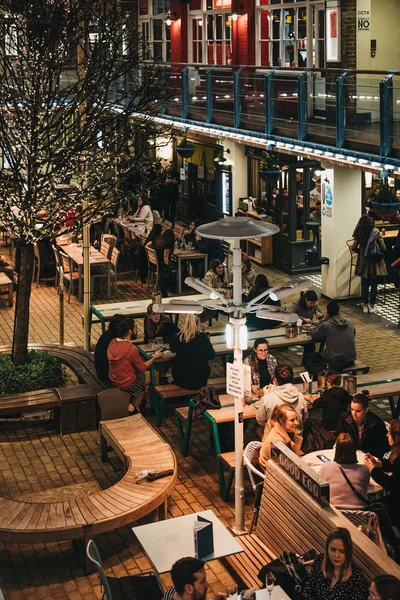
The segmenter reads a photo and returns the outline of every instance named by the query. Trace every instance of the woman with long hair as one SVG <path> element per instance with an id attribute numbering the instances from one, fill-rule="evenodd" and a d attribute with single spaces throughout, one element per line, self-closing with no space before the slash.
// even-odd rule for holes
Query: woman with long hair
<path id="1" fill-rule="evenodd" d="M 207 385 L 207 381 L 210 374 L 210 367 L 208 361 L 215 357 L 215 351 L 207 335 L 200 331 L 200 321 L 195 315 L 187 314 L 179 333 L 175 333 L 170 342 L 170 351 L 176 355 L 172 365 L 172 372 L 175 382 L 178 386 L 192 390 L 201 388 Z"/>
<path id="2" fill-rule="evenodd" d="M 152 338 L 159 337 L 163 338 L 163 342 L 168 342 L 174 333 L 178 332 L 178 327 L 165 315 L 153 311 L 154 303 L 150 303 L 147 308 L 147 314 L 144 320 L 144 343 L 147 344 Z"/>
<path id="3" fill-rule="evenodd" d="M 368 600 L 368 585 L 360 568 L 353 563 L 353 547 L 349 530 L 340 527 L 330 532 L 327 538 L 325 551 L 324 555 L 316 558 L 311 572 L 306 583 L 303 595 L 304 600 Z"/>
<path id="4" fill-rule="evenodd" d="M 262 468 L 265 469 L 267 462 L 271 455 L 271 442 L 280 441 L 299 456 L 301 453 L 301 446 L 303 439 L 298 433 L 298 420 L 296 410 L 292 407 L 286 404 L 281 404 L 276 406 L 272 412 L 271 417 L 266 425 L 261 447 L 259 461 Z"/>
<path id="5" fill-rule="evenodd" d="M 307 290 L 301 292 L 300 297 L 297 301 L 293 302 L 290 307 L 289 312 L 298 314 L 301 319 L 302 317 L 303 323 L 311 323 L 315 315 L 317 320 L 321 320 L 324 316 L 317 304 L 318 296 L 314 290 Z"/>
<path id="6" fill-rule="evenodd" d="M 371 477 L 389 493 L 389 494 L 379 499 L 388 506 L 390 516 L 394 525 L 400 528 L 400 419 L 395 419 L 390 423 L 387 435 L 389 444 L 391 449 L 389 458 L 379 460 L 367 452 L 365 456 L 365 463 L 371 473 Z"/>
<path id="7" fill-rule="evenodd" d="M 254 343 L 253 349 L 250 355 L 243 360 L 244 364 L 251 366 L 251 385 L 252 393 L 261 398 L 263 394 L 263 388 L 271 383 L 275 377 L 275 371 L 277 364 L 275 357 L 269 354 L 268 343 L 265 338 L 257 338 Z"/>
<path id="8" fill-rule="evenodd" d="M 272 329 L 279 326 L 281 322 L 274 320 L 262 319 L 257 317 L 255 313 L 247 313 L 247 324 L 253 328 L 262 330 L 265 329 Z M 249 302 L 264 292 L 268 290 L 271 286 L 266 275 L 264 274 L 258 274 L 255 279 L 255 283 L 253 288 L 250 292 L 247 299 Z M 272 300 L 268 298 L 259 303 L 271 306 L 281 306 L 281 300 Z"/>
<path id="9" fill-rule="evenodd" d="M 153 213 L 149 202 L 147 198 L 144 198 L 141 196 L 138 197 L 137 209 L 131 219 L 134 221 L 143 223 L 146 225 L 153 226 Z"/>
<path id="10" fill-rule="evenodd" d="M 369 591 L 369 596 L 370 600 L 395 600 L 400 598 L 400 580 L 396 577 L 392 575 L 388 575 L 384 574 L 376 577 L 371 583 Z"/>
<path id="11" fill-rule="evenodd" d="M 361 283 L 363 307 L 363 313 L 374 313 L 375 311 L 377 292 L 377 277 L 388 275 L 384 257 L 380 259 L 373 258 L 369 255 L 371 244 L 376 244 L 379 249 L 383 254 L 387 250 L 380 231 L 375 226 L 374 219 L 369 215 L 362 215 L 359 220 L 353 234 L 354 241 L 351 249 L 358 254 L 356 266 L 355 270 L 355 274 L 361 277 Z"/>
<path id="12" fill-rule="evenodd" d="M 342 433 L 337 437 L 336 444 L 334 461 L 330 461 L 323 464 L 320 471 L 321 476 L 330 484 L 330 503 L 340 509 L 352 509 L 357 510 L 365 508 L 368 503 L 367 493 L 370 476 L 368 468 L 362 464 L 358 464 L 356 448 L 352 437 L 347 433 Z"/>
<path id="13" fill-rule="evenodd" d="M 250 291 L 255 285 L 256 273 L 253 267 L 251 259 L 246 255 L 242 255 L 242 287 Z M 231 283 L 233 282 L 233 271 L 231 270 L 228 275 L 228 282 Z"/>
<path id="14" fill-rule="evenodd" d="M 210 284 L 214 289 L 226 287 L 228 282 L 227 277 L 226 271 L 224 265 L 222 261 L 217 259 L 211 261 L 209 270 L 204 277 L 204 281 Z"/>

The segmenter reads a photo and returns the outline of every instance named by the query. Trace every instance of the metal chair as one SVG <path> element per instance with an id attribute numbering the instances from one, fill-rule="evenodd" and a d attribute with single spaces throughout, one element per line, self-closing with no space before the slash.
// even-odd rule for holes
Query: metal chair
<path id="1" fill-rule="evenodd" d="M 97 400 L 100 410 L 101 416 L 101 420 L 104 421 L 122 418 L 129 415 L 128 409 L 131 396 L 129 393 L 117 388 L 111 388 L 97 394 Z"/>
<path id="2" fill-rule="evenodd" d="M 366 510 L 357 510 L 343 509 L 339 512 L 356 526 L 386 554 L 387 550 L 383 539 L 379 519 L 376 513 Z"/>
<path id="3" fill-rule="evenodd" d="M 117 578 L 107 577 L 104 572 L 100 555 L 94 540 L 90 540 L 87 546 L 86 553 L 89 560 L 94 564 L 99 575 L 103 592 L 102 600 L 161 600 L 164 596 L 164 589 L 157 575 L 152 571 L 142 573 L 125 577 Z"/>
<path id="4" fill-rule="evenodd" d="M 253 441 L 248 443 L 243 452 L 243 459 L 247 469 L 252 487 L 255 494 L 255 500 L 253 508 L 253 517 L 250 529 L 251 534 L 257 523 L 261 499 L 261 495 L 262 487 L 259 482 L 258 485 L 254 479 L 254 475 L 260 478 L 261 481 L 265 481 L 265 474 L 258 470 L 251 462 L 255 450 L 261 447 L 262 443 L 258 441 Z"/>

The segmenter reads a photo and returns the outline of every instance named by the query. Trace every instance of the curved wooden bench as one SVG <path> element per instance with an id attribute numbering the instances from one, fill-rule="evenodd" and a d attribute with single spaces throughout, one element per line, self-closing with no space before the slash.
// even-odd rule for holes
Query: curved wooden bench
<path id="1" fill-rule="evenodd" d="M 175 485 L 177 474 L 177 465 L 175 456 L 171 448 L 140 414 L 131 417 L 100 423 L 101 436 L 114 448 L 118 456 L 122 458 L 126 471 L 122 479 L 109 488 L 83 497 L 62 502 L 21 502 L 0 497 L 0 541 L 31 544 L 80 539 L 85 539 L 85 545 L 93 536 L 134 522 L 160 507 L 163 516 L 165 516 L 167 499 Z M 144 469 L 173 470 L 173 475 L 151 482 L 144 481 L 138 486 L 134 474 Z"/>

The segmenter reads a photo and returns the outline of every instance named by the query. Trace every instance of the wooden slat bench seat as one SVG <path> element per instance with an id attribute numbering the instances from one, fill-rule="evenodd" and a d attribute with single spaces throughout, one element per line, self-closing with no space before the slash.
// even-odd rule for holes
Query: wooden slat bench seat
<path id="1" fill-rule="evenodd" d="M 176 384 L 170 383 L 171 384 L 159 385 L 154 385 L 154 401 L 156 416 L 156 422 L 157 426 L 161 426 L 166 405 L 169 400 L 191 397 L 199 393 L 199 390 L 190 390 L 177 386 Z M 217 391 L 224 391 L 226 387 L 226 377 L 219 377 L 217 378 L 210 378 L 207 383 L 207 385 L 216 387 Z"/>
<path id="2" fill-rule="evenodd" d="M 354 374 L 358 374 L 360 373 L 364 374 L 368 374 L 370 369 L 369 365 L 361 361 L 356 360 L 354 365 L 350 367 L 345 367 L 340 373 Z M 306 369 L 303 365 L 293 367 L 294 377 L 295 382 L 301 382 L 300 373 L 305 371 Z"/>
<path id="3" fill-rule="evenodd" d="M 0 541 L 6 543 L 43 543 L 79 539 L 84 539 L 86 548 L 88 540 L 101 533 L 110 531 L 139 519 L 160 507 L 161 516 L 165 516 L 167 498 L 171 493 L 177 477 L 177 466 L 174 454 L 170 447 L 140 414 L 128 418 L 99 423 L 102 442 L 102 458 L 106 459 L 106 446 L 111 446 L 122 460 L 126 471 L 121 480 L 109 488 L 78 498 L 62 502 L 20 502 L 12 499 L 0 498 Z M 173 470 L 173 475 L 151 482 L 143 482 L 137 486 L 134 473 L 144 469 Z"/>
<path id="4" fill-rule="evenodd" d="M 8 298 L 8 306 L 11 307 L 13 306 L 13 281 L 4 273 L 0 273 L 0 294 L 4 292 L 4 289 L 7 294 Z"/>
<path id="5" fill-rule="evenodd" d="M 261 582 L 257 579 L 257 568 L 264 565 L 285 551 L 302 553 L 312 548 L 323 554 L 327 536 L 331 530 L 337 527 L 344 527 L 349 530 L 353 541 L 354 561 L 360 567 L 368 581 L 382 574 L 390 574 L 400 578 L 400 567 L 337 510 L 329 504 L 322 507 L 282 470 L 278 464 L 271 460 L 267 464 L 266 472 L 256 533 L 239 537 L 238 541 L 246 551 L 223 559 L 228 569 L 243 587 L 259 586 Z"/>

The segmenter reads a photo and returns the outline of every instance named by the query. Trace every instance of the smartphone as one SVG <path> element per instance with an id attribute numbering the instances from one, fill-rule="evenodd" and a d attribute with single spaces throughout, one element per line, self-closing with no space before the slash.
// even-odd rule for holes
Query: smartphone
<path id="1" fill-rule="evenodd" d="M 163 352 L 167 349 L 163 347 L 164 346 L 159 346 L 156 351 L 157 351 Z"/>
<path id="2" fill-rule="evenodd" d="M 324 462 L 330 462 L 330 459 L 324 455 L 323 454 L 319 454 L 318 456 L 317 454 L 317 458 L 319 458 L 322 462 L 326 463 Z"/>

